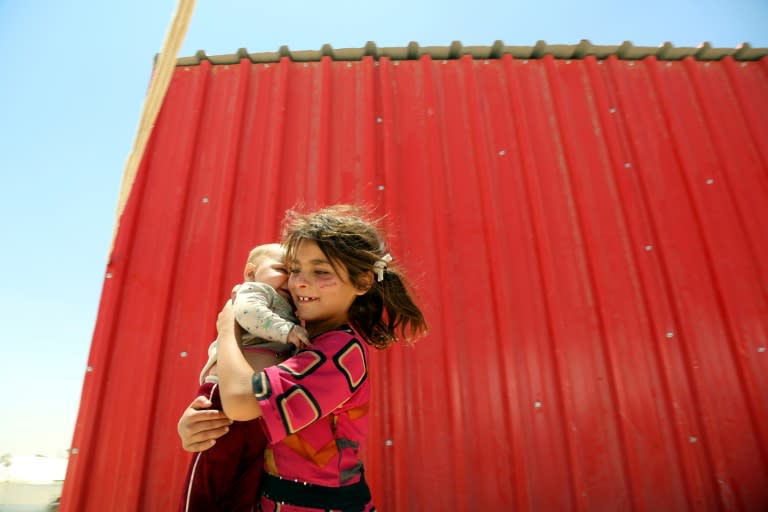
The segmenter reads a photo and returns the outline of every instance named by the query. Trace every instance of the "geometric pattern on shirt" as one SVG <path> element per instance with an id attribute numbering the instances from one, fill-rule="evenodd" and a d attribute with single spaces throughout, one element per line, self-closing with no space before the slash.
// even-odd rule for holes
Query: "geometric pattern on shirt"
<path id="1" fill-rule="evenodd" d="M 273 449 L 267 446 L 264 451 L 264 468 L 266 472 L 274 476 L 279 476 L 279 469 L 278 471 Z"/>
<path id="2" fill-rule="evenodd" d="M 357 476 L 362 474 L 363 468 L 362 462 L 358 460 L 356 464 L 351 468 L 341 471 L 340 476 L 340 483 L 344 484 Z"/>
<path id="3" fill-rule="evenodd" d="M 321 352 L 310 350 L 303 350 L 295 357 L 291 359 L 292 363 L 295 367 L 290 367 L 286 365 L 282 364 L 277 365 L 278 367 L 287 372 L 299 380 L 302 379 L 312 373 L 321 366 L 326 360 L 326 356 Z"/>
<path id="4" fill-rule="evenodd" d="M 316 449 L 302 437 L 301 432 L 290 435 L 283 439 L 283 443 L 303 458 L 319 467 L 325 467 L 342 449 L 351 448 L 356 451 L 359 449 L 359 443 L 343 438 L 330 439 L 323 447 Z M 361 417 L 368 413 L 369 402 L 362 405 L 337 414 L 330 415 L 322 421 L 331 421 L 331 430 L 335 432 L 335 425 L 338 420 L 338 416 L 343 415 L 348 417 L 353 420 Z"/>
<path id="5" fill-rule="evenodd" d="M 283 439 L 283 443 L 303 458 L 319 467 L 324 467 L 337 455 L 338 451 L 335 440 L 331 440 L 319 449 L 316 449 L 302 437 L 300 433 L 295 433 Z"/>
<path id="6" fill-rule="evenodd" d="M 264 400 L 268 398 L 272 395 L 272 388 L 266 373 L 262 371 L 263 372 L 254 373 L 252 377 L 252 390 L 257 400 Z"/>
<path id="7" fill-rule="evenodd" d="M 365 380 L 367 372 L 363 348 L 358 340 L 353 338 L 350 342 L 335 355 L 333 357 L 333 361 L 345 378 L 349 387 L 351 392 L 356 391 Z"/>
<path id="8" fill-rule="evenodd" d="M 286 433 L 290 435 L 310 425 L 321 417 L 321 410 L 319 405 L 313 396 L 306 389 L 299 385 L 294 385 L 276 399 L 279 412 L 285 428 Z"/>

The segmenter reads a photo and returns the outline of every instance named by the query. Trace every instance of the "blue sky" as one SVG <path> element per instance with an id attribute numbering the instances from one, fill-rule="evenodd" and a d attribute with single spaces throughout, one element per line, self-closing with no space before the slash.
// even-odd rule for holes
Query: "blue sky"
<path id="1" fill-rule="evenodd" d="M 63 455 L 71 439 L 114 221 L 114 214 L 124 163 L 132 145 L 155 53 L 159 50 L 176 4 L 170 0 L 48 1 L 0 0 L 0 54 L 4 57 L 0 74 L 0 293 L 0 373 L 7 384 L 0 427 L 0 453 Z M 586 38 L 596 44 L 618 44 L 627 39 L 638 45 L 656 46 L 668 40 L 677 46 L 695 46 L 706 40 L 719 47 L 734 47 L 743 42 L 768 48 L 768 3 L 763 0 L 652 0 L 634 4 L 612 1 L 467 2 L 393 1 L 380 4 L 379 11 L 360 1 L 295 2 L 290 4 L 236 0 L 199 1 L 180 56 L 204 49 L 209 54 L 233 53 L 242 46 L 252 52 L 273 51 L 285 44 L 296 50 L 320 48 L 326 42 L 337 48 L 360 47 L 370 40 L 381 46 L 404 46 L 412 40 L 424 45 L 448 45 L 454 40 L 486 46 L 498 39 L 513 45 L 533 45 L 537 40 L 572 45 Z"/>

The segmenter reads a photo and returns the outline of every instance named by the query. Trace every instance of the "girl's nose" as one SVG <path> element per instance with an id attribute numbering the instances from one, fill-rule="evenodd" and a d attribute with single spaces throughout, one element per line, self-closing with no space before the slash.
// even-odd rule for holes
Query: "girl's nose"
<path id="1" fill-rule="evenodd" d="M 307 285 L 307 280 L 303 273 L 298 272 L 296 273 L 292 273 L 289 278 L 289 281 L 293 286 L 302 287 Z"/>

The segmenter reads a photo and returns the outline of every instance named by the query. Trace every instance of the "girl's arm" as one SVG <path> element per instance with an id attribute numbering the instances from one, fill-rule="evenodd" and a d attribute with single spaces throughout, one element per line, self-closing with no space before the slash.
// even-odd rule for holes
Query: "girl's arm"
<path id="1" fill-rule="evenodd" d="M 254 372 L 243 355 L 238 345 L 239 337 L 239 327 L 235 324 L 231 299 L 225 305 L 218 317 L 217 323 L 218 337 L 218 371 L 220 395 L 225 415 L 233 420 L 244 421 L 253 419 L 262 416 L 262 411 L 252 389 L 252 380 Z"/>

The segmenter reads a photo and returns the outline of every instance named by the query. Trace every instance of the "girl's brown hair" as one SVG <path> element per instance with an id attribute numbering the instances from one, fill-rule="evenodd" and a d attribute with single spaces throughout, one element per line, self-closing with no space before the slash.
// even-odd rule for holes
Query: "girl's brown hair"
<path id="1" fill-rule="evenodd" d="M 427 324 L 422 313 L 412 298 L 405 277 L 392 263 L 388 263 L 383 273 L 383 279 L 379 282 L 373 265 L 388 253 L 376 221 L 369 219 L 363 208 L 347 205 L 336 205 L 307 214 L 291 211 L 286 212 L 283 235 L 287 261 L 292 261 L 301 242 L 306 240 L 315 242 L 334 267 L 343 266 L 347 271 L 351 284 L 359 289 L 369 288 L 366 294 L 357 297 L 349 309 L 349 319 L 352 326 L 369 344 L 379 348 L 385 348 L 400 339 L 410 341 L 426 333 Z"/>

